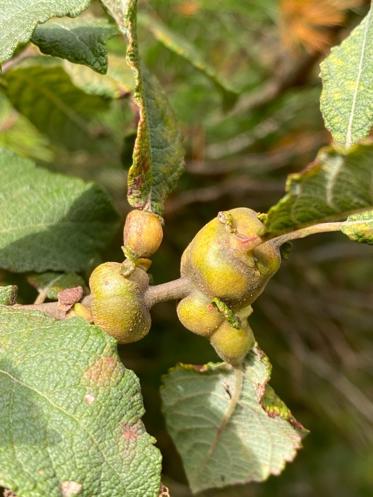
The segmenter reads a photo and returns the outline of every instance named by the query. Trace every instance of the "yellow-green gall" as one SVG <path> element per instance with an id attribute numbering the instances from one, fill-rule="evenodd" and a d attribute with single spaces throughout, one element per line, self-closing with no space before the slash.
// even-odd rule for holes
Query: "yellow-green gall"
<path id="1" fill-rule="evenodd" d="M 123 234 L 124 247 L 134 254 L 137 257 L 145 258 L 150 257 L 157 251 L 161 244 L 163 236 L 162 218 L 156 214 L 152 212 L 134 209 L 128 214 L 125 222 Z"/>
<path id="2" fill-rule="evenodd" d="M 238 330 L 232 326 L 226 321 L 224 321 L 210 338 L 210 342 L 215 349 L 217 353 L 224 361 L 237 367 L 242 362 L 249 351 L 251 350 L 255 343 L 255 338 L 251 328 L 247 323 L 243 324 Z"/>
<path id="3" fill-rule="evenodd" d="M 226 301 L 232 306 L 251 304 L 263 290 L 268 280 L 277 270 L 280 264 L 280 255 L 276 249 L 271 250 L 267 249 L 262 253 L 260 249 L 265 228 L 263 224 L 258 218 L 256 212 L 247 208 L 238 208 L 222 213 L 208 223 L 200 230 L 184 252 L 181 261 L 181 275 L 188 278 L 202 293 L 211 298 L 217 297 Z"/>
<path id="4" fill-rule="evenodd" d="M 210 299 L 198 291 L 194 291 L 189 295 L 181 300 L 178 304 L 177 309 L 178 318 L 185 328 L 192 332 L 202 336 L 210 336 L 218 327 L 223 322 L 224 317 L 212 303 Z"/>
<path id="5" fill-rule="evenodd" d="M 91 310 L 94 323 L 99 326 L 107 333 L 117 339 L 119 343 L 130 343 L 142 339 L 149 331 L 151 324 L 151 319 L 149 311 L 144 302 L 144 293 L 149 283 L 148 274 L 138 267 L 127 278 L 121 274 L 121 264 L 114 262 L 106 262 L 95 268 L 90 277 L 89 283 L 92 299 Z"/>

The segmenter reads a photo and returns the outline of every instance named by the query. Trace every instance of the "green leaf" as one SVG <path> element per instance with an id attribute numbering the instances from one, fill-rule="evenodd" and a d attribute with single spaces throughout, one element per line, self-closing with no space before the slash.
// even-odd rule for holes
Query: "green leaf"
<path id="1" fill-rule="evenodd" d="M 101 0 L 116 21 L 118 26 L 128 39 L 127 62 L 134 71 L 136 82 L 134 97 L 139 109 L 139 120 L 133 156 L 133 162 L 128 175 L 128 201 L 134 207 L 147 209 L 162 214 L 164 202 L 168 194 L 175 187 L 182 170 L 184 153 L 181 136 L 174 115 L 167 98 L 158 81 L 146 69 L 140 60 L 138 49 L 137 30 L 137 0 Z"/>
<path id="2" fill-rule="evenodd" d="M 4 95 L 0 94 L 0 147 L 10 149 L 19 154 L 35 159 L 47 162 L 53 160 L 53 154 L 49 144 L 47 138 L 38 131 L 30 121 L 23 116 L 16 112 L 8 100 Z"/>
<path id="3" fill-rule="evenodd" d="M 107 23 L 99 20 L 87 19 L 73 19 L 65 18 L 60 20 L 54 19 L 49 21 L 37 27 L 32 36 L 32 42 L 37 45 L 43 53 L 54 56 L 66 59 L 74 63 L 81 64 L 88 66 L 99 73 L 104 74 L 107 70 L 107 59 L 106 40 L 111 37 L 116 33 L 116 29 Z"/>
<path id="4" fill-rule="evenodd" d="M 57 300 L 58 296 L 58 293 L 67 288 L 73 288 L 78 286 L 85 287 L 85 282 L 82 277 L 75 273 L 64 273 L 46 272 L 48 273 L 36 274 L 32 274 L 27 277 L 28 282 L 47 298 L 51 300 Z"/>
<path id="5" fill-rule="evenodd" d="M 69 75 L 74 85 L 80 88 L 85 92 L 93 95 L 97 95 L 113 99 L 117 99 L 122 98 L 132 92 L 135 87 L 135 83 L 132 71 L 127 65 L 123 63 L 123 57 L 117 56 L 113 54 L 109 54 L 108 59 L 108 72 L 104 75 L 99 74 L 87 67 L 67 62 L 64 63 L 65 70 Z"/>
<path id="6" fill-rule="evenodd" d="M 18 272 L 29 271 L 43 272 L 48 270 L 63 271 L 83 271 L 96 262 L 101 252 L 111 240 L 118 226 L 118 217 L 107 195 L 98 187 L 91 183 L 86 183 L 79 179 L 66 177 L 37 167 L 29 160 L 18 157 L 14 153 L 0 148 L 0 209 L 2 213 L 0 220 L 0 268 Z"/>
<path id="7" fill-rule="evenodd" d="M 0 285 L 0 305 L 11 305 L 15 304 L 17 295 L 17 287 L 14 285 L 8 285 L 4 286 Z"/>
<path id="8" fill-rule="evenodd" d="M 370 11 L 361 23 L 340 46 L 333 48 L 330 54 L 321 65 L 321 76 L 323 83 L 323 90 L 321 96 L 321 108 L 326 126 L 332 134 L 335 141 L 349 147 L 369 134 L 373 124 L 373 3 Z"/>
<path id="9" fill-rule="evenodd" d="M 341 231 L 351 239 L 358 242 L 363 243 L 373 244 L 373 210 L 369 210 L 360 214 L 349 216 Z"/>
<path id="10" fill-rule="evenodd" d="M 18 496 L 39 497 L 157 497 L 160 485 L 161 457 L 152 437 L 146 432 L 141 419 L 144 413 L 139 381 L 133 372 L 123 366 L 118 357 L 115 340 L 82 319 L 76 318 L 58 321 L 41 313 L 12 309 L 1 305 L 0 310 L 0 485 L 12 489 Z"/>
<path id="11" fill-rule="evenodd" d="M 170 50 L 174 52 L 188 62 L 194 67 L 205 75 L 215 86 L 221 94 L 223 98 L 224 106 L 227 108 L 234 104 L 238 97 L 238 92 L 229 86 L 204 59 L 200 51 L 185 38 L 173 31 L 161 21 L 144 13 L 138 16 L 139 22 L 152 32 L 156 39 Z"/>
<path id="12" fill-rule="evenodd" d="M 89 0 L 50 0 L 42 2 L 39 0 L 4 0 L 1 2 L 0 17 L 0 24 L 1 28 L 0 35 L 0 64 L 10 58 L 19 44 L 28 42 L 30 39 L 34 30 L 38 23 L 42 23 L 53 17 L 71 16 L 73 17 L 78 15 L 87 8 L 90 2 Z"/>
<path id="13" fill-rule="evenodd" d="M 168 430 L 181 456 L 189 483 L 193 492 L 198 492 L 205 489 L 255 481 L 262 481 L 272 474 L 280 474 L 286 463 L 293 459 L 301 445 L 301 438 L 307 432 L 293 417 L 288 409 L 268 385 L 271 369 L 269 362 L 263 352 L 256 348 L 249 354 L 243 370 L 236 370 L 225 364 L 209 364 L 205 366 L 180 365 L 170 371 L 165 378 L 161 393 Z"/>
<path id="14" fill-rule="evenodd" d="M 69 77 L 60 65 L 39 63 L 35 61 L 30 64 L 26 64 L 7 72 L 4 76 L 6 84 L 6 94 L 15 108 L 53 141 L 73 149 L 79 149 L 84 147 L 84 142 L 93 142 L 97 136 L 98 123 L 94 116 L 107 108 L 107 102 L 98 96 L 89 95 L 73 85 Z"/>
<path id="15" fill-rule="evenodd" d="M 339 219 L 345 219 L 350 215 L 373 208 L 372 172 L 373 150 L 373 144 L 365 144 L 352 147 L 344 153 L 335 148 L 329 147 L 321 149 L 315 161 L 302 172 L 290 175 L 287 182 L 286 189 L 287 193 L 280 201 L 269 210 L 266 222 L 268 233 L 275 234 L 292 230 L 309 225 Z"/>

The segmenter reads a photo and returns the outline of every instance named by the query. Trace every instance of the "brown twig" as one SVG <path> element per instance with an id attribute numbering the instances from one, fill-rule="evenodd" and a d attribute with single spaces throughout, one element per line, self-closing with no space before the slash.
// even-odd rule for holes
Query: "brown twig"
<path id="1" fill-rule="evenodd" d="M 189 279 L 185 278 L 181 278 L 161 284 L 149 287 L 145 293 L 145 302 L 149 309 L 150 308 L 157 303 L 172 300 L 177 300 L 181 299 L 189 294 L 192 289 L 192 285 Z"/>

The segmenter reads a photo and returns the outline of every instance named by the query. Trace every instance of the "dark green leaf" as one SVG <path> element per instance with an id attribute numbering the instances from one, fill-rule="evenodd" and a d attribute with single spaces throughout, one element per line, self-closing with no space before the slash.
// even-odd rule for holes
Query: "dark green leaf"
<path id="1" fill-rule="evenodd" d="M 107 195 L 98 187 L 91 183 L 86 183 L 79 179 L 66 177 L 34 166 L 31 161 L 19 157 L 4 149 L 0 149 L 0 209 L 2 213 L 0 220 L 0 267 L 15 272 L 52 270 L 61 271 L 81 271 L 90 267 L 97 259 L 116 231 L 118 218 Z"/>
<path id="2" fill-rule="evenodd" d="M 86 19 L 73 19 L 66 18 L 62 19 L 53 19 L 37 27 L 32 36 L 32 42 L 37 45 L 43 53 L 54 56 L 66 59 L 74 63 L 83 64 L 102 74 L 106 73 L 107 69 L 107 59 L 106 40 L 116 33 L 115 28 L 104 22 L 98 20 Z"/>

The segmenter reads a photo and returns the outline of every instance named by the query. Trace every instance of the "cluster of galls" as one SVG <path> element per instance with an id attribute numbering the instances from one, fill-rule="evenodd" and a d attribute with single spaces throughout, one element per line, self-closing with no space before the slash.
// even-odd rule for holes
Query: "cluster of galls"
<path id="1" fill-rule="evenodd" d="M 177 309 L 179 319 L 186 328 L 195 333 L 208 337 L 219 356 L 224 360 L 232 364 L 239 364 L 253 345 L 255 340 L 247 319 L 251 311 L 251 305 L 264 289 L 268 281 L 280 267 L 281 259 L 278 249 L 269 243 L 262 244 L 262 236 L 266 230 L 263 223 L 259 220 L 255 211 L 247 208 L 238 208 L 220 214 L 201 229 L 186 249 L 181 259 L 181 275 L 192 282 L 194 289 L 192 293 L 179 302 Z M 225 315 L 212 303 L 218 297 L 237 317 L 235 325 L 229 323 Z"/>
<path id="2" fill-rule="evenodd" d="M 146 270 L 150 265 L 149 259 L 158 249 L 162 241 L 163 236 L 162 219 L 154 213 L 140 210 L 133 210 L 128 215 L 125 223 L 123 236 L 124 242 L 124 252 L 131 255 L 132 270 L 128 270 L 128 265 L 115 262 L 106 262 L 95 268 L 90 277 L 89 284 L 91 292 L 91 311 L 94 322 L 110 335 L 116 338 L 119 343 L 130 343 L 140 340 L 149 332 L 151 325 L 151 318 L 149 310 L 145 303 L 144 297 L 149 284 L 149 277 Z"/>
<path id="3" fill-rule="evenodd" d="M 247 319 L 251 311 L 251 305 L 264 289 L 268 281 L 279 268 L 281 260 L 278 248 L 268 242 L 261 243 L 265 229 L 256 212 L 247 208 L 238 208 L 221 213 L 200 230 L 184 252 L 181 262 L 181 276 L 190 282 L 191 292 L 178 303 L 177 311 L 180 321 L 188 330 L 208 338 L 220 357 L 233 365 L 238 365 L 252 347 L 255 340 Z M 143 338 L 149 332 L 151 321 L 149 310 L 145 303 L 144 295 L 149 283 L 144 263 L 158 248 L 162 240 L 162 221 L 156 214 L 143 211 L 132 211 L 127 218 L 124 230 L 125 249 L 141 262 L 128 275 L 120 263 L 109 262 L 97 267 L 90 276 L 93 321 L 121 343 L 129 343 Z"/>

